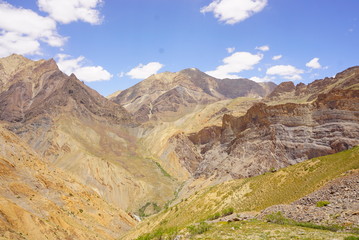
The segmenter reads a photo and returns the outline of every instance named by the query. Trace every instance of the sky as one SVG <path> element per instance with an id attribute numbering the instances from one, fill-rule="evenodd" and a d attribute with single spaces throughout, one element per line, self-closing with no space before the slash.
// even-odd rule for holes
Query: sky
<path id="1" fill-rule="evenodd" d="M 278 84 L 283 81 L 288 81 L 308 83 L 326 77 L 333 77 L 337 73 L 353 66 L 359 65 L 359 0 L 25 0 L 0 0 L 0 57 L 5 57 L 13 53 L 21 54 L 33 60 L 54 58 L 60 69 L 67 74 L 75 73 L 78 78 L 105 96 L 132 86 L 153 74 L 167 71 L 175 72 L 188 68 L 196 68 L 214 77 L 221 78 L 247 78 L 256 81 L 272 81 Z"/>

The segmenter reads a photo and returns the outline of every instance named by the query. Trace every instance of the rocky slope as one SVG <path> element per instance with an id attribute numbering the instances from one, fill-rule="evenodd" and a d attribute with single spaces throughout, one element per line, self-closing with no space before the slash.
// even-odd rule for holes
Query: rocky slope
<path id="1" fill-rule="evenodd" d="M 80 183 L 77 178 L 56 168 L 40 157 L 25 143 L 12 133 L 0 126 L 0 224 L 0 238 L 9 239 L 116 239 L 135 225 L 135 221 L 126 213 L 103 200 L 97 193 L 87 186 Z"/>
<path id="2" fill-rule="evenodd" d="M 292 82 L 283 82 L 276 87 L 271 94 L 270 93 L 266 99 L 266 102 L 274 104 L 289 102 L 301 103 L 314 101 L 320 94 L 324 94 L 329 92 L 333 90 L 348 89 L 359 89 L 359 68 L 358 66 L 352 67 L 338 74 L 334 77 L 317 80 L 307 85 L 303 83 L 300 83 L 296 85 Z"/>
<path id="3" fill-rule="evenodd" d="M 324 225 L 347 225 L 352 228 L 359 228 L 359 171 L 357 170 L 346 173 L 345 176 L 341 177 L 330 182 L 320 189 L 290 204 L 284 205 L 274 205 L 262 211 L 259 217 L 265 218 L 266 215 L 281 212 L 282 215 L 287 218 L 292 219 L 298 222 L 309 222 Z M 320 203 L 324 203 L 321 206 Z"/>
<path id="4" fill-rule="evenodd" d="M 159 167 L 151 160 L 145 159 L 139 154 L 140 150 L 137 144 L 137 139 L 130 134 L 127 129 L 135 124 L 130 115 L 123 107 L 103 97 L 80 81 L 74 75 L 68 76 L 61 72 L 53 60 L 32 61 L 18 55 L 13 55 L 6 58 L 0 59 L 0 68 L 3 73 L 0 77 L 2 89 L 0 96 L 0 120 L 7 121 L 7 128 L 14 132 L 53 165 L 78 176 L 81 183 L 88 185 L 103 197 L 117 206 L 130 211 L 136 210 L 147 202 L 157 202 L 161 204 L 172 197 L 176 185 L 175 181 L 164 175 Z"/>
<path id="5" fill-rule="evenodd" d="M 359 90 L 334 90 L 327 94 L 319 95 L 317 100 L 310 104 L 299 104 L 289 103 L 281 105 L 269 106 L 263 103 L 254 104 L 243 117 L 234 117 L 230 115 L 224 115 L 222 127 L 208 127 L 196 133 L 186 135 L 176 135 L 172 139 L 177 145 L 173 152 L 180 158 L 184 166 L 192 172 L 194 177 L 209 177 L 215 175 L 221 177 L 229 175 L 233 178 L 249 177 L 297 163 L 311 158 L 330 154 L 347 149 L 359 144 Z"/>
<path id="6" fill-rule="evenodd" d="M 130 88 L 120 92 L 116 97 L 112 96 L 112 100 L 124 106 L 129 112 L 133 113 L 136 119 L 141 122 L 160 119 L 166 121 L 171 121 L 180 117 L 189 112 L 191 112 L 196 105 L 206 105 L 220 100 L 231 99 L 239 97 L 248 97 L 261 98 L 268 95 L 272 91 L 276 85 L 273 83 L 258 83 L 245 79 L 228 79 L 220 80 L 212 77 L 196 69 L 186 69 L 176 73 L 167 72 L 154 75 L 150 77 Z"/>

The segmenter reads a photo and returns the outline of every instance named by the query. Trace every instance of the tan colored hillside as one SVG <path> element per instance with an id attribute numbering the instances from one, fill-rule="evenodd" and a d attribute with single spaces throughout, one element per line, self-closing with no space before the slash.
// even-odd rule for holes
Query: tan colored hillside
<path id="1" fill-rule="evenodd" d="M 0 126 L 0 203 L 0 237 L 6 239 L 115 239 L 135 225 L 135 221 L 124 211 L 103 200 L 100 195 L 87 186 L 83 185 L 76 177 L 48 164 L 46 160 L 42 159 L 26 144 L 12 133 Z"/>

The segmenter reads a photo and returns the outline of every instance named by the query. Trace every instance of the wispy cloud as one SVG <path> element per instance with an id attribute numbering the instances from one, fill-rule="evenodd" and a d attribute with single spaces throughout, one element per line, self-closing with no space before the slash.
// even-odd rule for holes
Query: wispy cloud
<path id="1" fill-rule="evenodd" d="M 235 48 L 233 47 L 229 48 L 226 49 L 229 54 L 234 52 L 235 50 Z"/>
<path id="2" fill-rule="evenodd" d="M 269 51 L 270 49 L 268 45 L 264 45 L 264 46 L 257 47 L 254 49 L 259 50 L 265 52 L 265 51 Z"/>
<path id="3" fill-rule="evenodd" d="M 273 55 L 272 60 L 276 61 L 282 58 L 282 55 L 275 55 L 277 56 L 274 56 Z"/>

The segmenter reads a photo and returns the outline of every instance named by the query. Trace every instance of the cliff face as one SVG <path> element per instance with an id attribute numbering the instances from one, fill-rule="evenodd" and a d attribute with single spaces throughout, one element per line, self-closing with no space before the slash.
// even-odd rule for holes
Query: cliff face
<path id="1" fill-rule="evenodd" d="M 267 171 L 277 169 L 316 157 L 330 154 L 347 149 L 359 144 L 359 90 L 334 90 L 326 94 L 319 95 L 316 101 L 310 104 L 298 104 L 290 103 L 273 106 L 269 106 L 263 103 L 254 104 L 243 117 L 234 117 L 230 115 L 224 115 L 222 128 L 206 128 L 199 132 L 188 135 L 196 150 L 194 154 L 201 153 L 202 160 L 194 172 L 193 177 L 217 175 L 219 178 L 229 174 L 234 178 L 247 177 L 261 174 Z M 181 152 L 176 153 L 181 159 Z"/>

